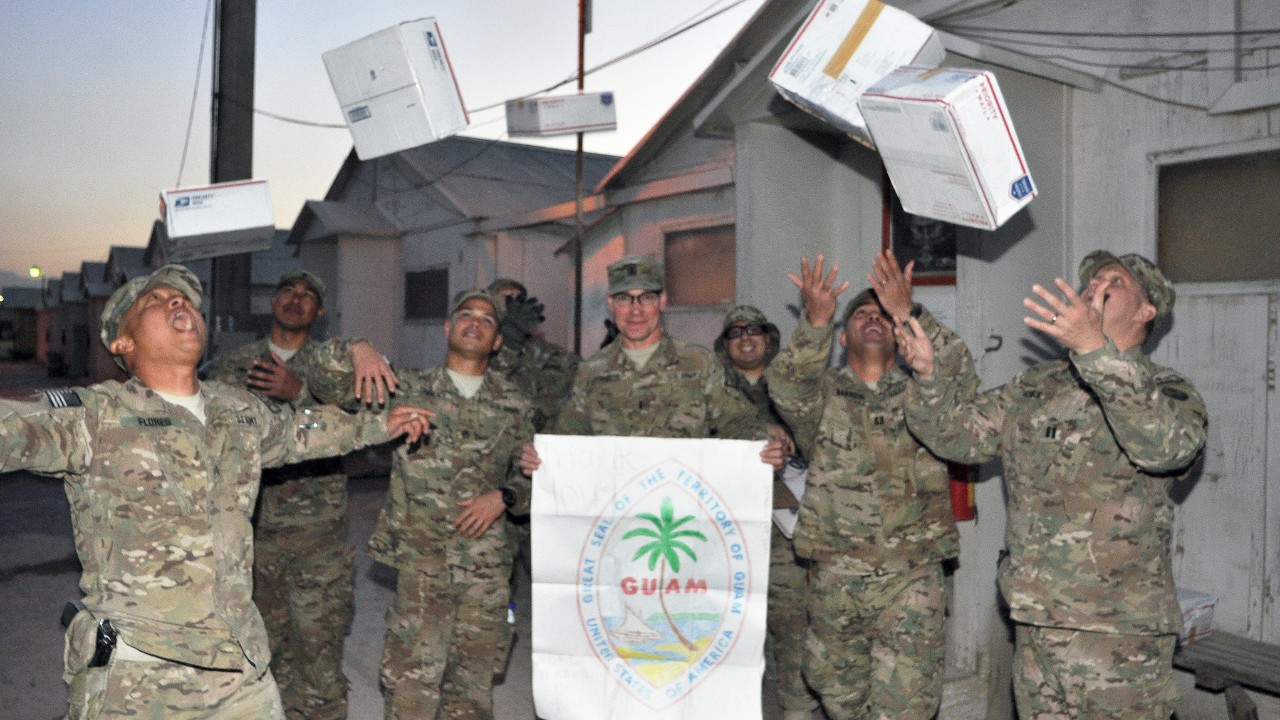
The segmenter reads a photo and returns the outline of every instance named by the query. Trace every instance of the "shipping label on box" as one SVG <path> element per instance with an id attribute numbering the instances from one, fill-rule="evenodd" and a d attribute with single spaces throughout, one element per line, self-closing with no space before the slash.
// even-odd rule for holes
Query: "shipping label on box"
<path id="1" fill-rule="evenodd" d="M 161 193 L 161 213 L 166 237 L 166 253 L 171 261 L 180 262 L 264 250 L 271 246 L 275 229 L 267 182 L 258 180 L 229 182 L 205 187 L 168 190 Z"/>
<path id="2" fill-rule="evenodd" d="M 897 67 L 904 65 L 935 67 L 944 60 L 945 50 L 939 37 L 929 26 L 907 13 L 876 0 L 824 0 L 815 8 L 770 73 L 769 79 L 783 96 L 871 148 L 875 146 L 857 103 L 861 94 Z"/>
<path id="3" fill-rule="evenodd" d="M 1214 608 L 1216 603 L 1216 597 L 1208 593 L 1186 588 L 1177 588 L 1176 593 L 1183 617 L 1183 626 L 1178 639 L 1184 643 L 1189 643 L 1211 634 Z"/>
<path id="4" fill-rule="evenodd" d="M 888 174 L 906 212 L 979 229 L 994 230 L 1034 198 L 1037 192 L 995 76 L 986 71 L 946 68 L 899 67 L 861 96 L 860 105 Z"/>
<path id="5" fill-rule="evenodd" d="M 613 92 L 599 92 L 570 95 L 520 99 L 507 101 L 506 112 L 508 134 L 514 136 L 546 136 L 569 133 L 616 130 L 616 109 Z"/>
<path id="6" fill-rule="evenodd" d="M 357 154 L 362 160 L 377 157 L 420 145 L 455 134 L 466 128 L 469 120 L 439 28 L 433 17 L 400 24 L 326 52 L 322 56 L 345 120 L 352 134 Z"/>

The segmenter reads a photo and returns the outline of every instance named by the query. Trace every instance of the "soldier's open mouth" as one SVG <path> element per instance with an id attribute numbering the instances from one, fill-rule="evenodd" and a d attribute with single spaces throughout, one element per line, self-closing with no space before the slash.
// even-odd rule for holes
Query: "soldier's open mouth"
<path id="1" fill-rule="evenodd" d="M 176 329 L 183 332 L 189 332 L 195 330 L 195 320 L 191 313 L 184 311 L 178 311 L 172 316 L 171 321 L 172 326 Z"/>

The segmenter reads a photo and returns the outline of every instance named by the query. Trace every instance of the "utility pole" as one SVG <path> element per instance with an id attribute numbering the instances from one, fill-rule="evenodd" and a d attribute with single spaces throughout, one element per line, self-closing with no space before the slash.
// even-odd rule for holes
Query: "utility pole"
<path id="1" fill-rule="evenodd" d="M 256 0 L 216 0 L 213 71 L 210 179 L 212 183 L 252 179 L 254 81 L 256 46 Z M 216 328 L 220 318 L 229 317 L 247 319 L 250 312 L 250 255 L 246 253 L 213 258 L 212 263 L 212 301 L 209 313 Z"/>
<path id="2" fill-rule="evenodd" d="M 576 148 L 575 212 L 574 267 L 574 339 L 573 350 L 575 354 L 581 355 L 582 325 L 583 249 L 582 238 L 583 234 L 584 132 L 578 132 Z M 580 95 L 584 89 L 585 57 L 585 35 L 590 31 L 589 24 L 590 0 L 578 0 L 578 63 L 577 86 Z"/>

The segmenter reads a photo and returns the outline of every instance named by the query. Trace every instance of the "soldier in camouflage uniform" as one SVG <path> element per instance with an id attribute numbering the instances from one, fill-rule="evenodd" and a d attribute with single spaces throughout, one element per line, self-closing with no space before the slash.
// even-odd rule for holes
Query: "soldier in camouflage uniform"
<path id="1" fill-rule="evenodd" d="M 792 279 L 801 290 L 806 312 L 791 341 L 766 371 L 771 398 L 809 462 L 807 485 L 794 535 L 796 554 L 811 559 L 805 677 L 832 719 L 927 720 L 935 715 L 941 702 L 946 598 L 942 562 L 959 555 L 958 535 L 950 506 L 947 468 L 907 432 L 903 406 L 909 377 L 897 363 L 893 324 L 914 316 L 927 334 L 945 346 L 958 346 L 957 340 L 911 299 L 911 263 L 903 274 L 889 250 L 873 261 L 872 287 L 850 300 L 839 327 L 832 327 L 838 296 L 850 283 L 837 284 L 835 268 L 824 278 L 821 254 L 811 271 L 806 258 Z M 826 369 L 835 332 L 848 357 L 845 366 Z M 949 351 L 953 362 L 968 361 L 966 353 Z"/>
<path id="2" fill-rule="evenodd" d="M 1174 289 L 1161 272 L 1146 258 L 1095 251 L 1080 264 L 1081 292 L 1056 278 L 1058 294 L 1035 284 L 1026 322 L 1069 350 L 1068 359 L 1037 364 L 1003 386 L 975 395 L 974 384 L 935 371 L 931 345 L 899 337 L 918 380 L 911 385 L 908 418 L 911 429 L 939 455 L 968 463 L 1003 459 L 1008 502 L 1007 555 L 1001 563 L 998 582 L 1016 625 L 1014 688 L 1020 718 L 1109 718 L 1167 720 L 1179 699 L 1170 665 L 1181 620 L 1171 569 L 1170 546 L 1173 509 L 1168 491 L 1173 480 L 1185 474 L 1205 445 L 1207 418 L 1202 399 L 1184 376 L 1151 362 L 1141 348 L 1156 324 L 1167 318 L 1174 304 Z"/>
<path id="3" fill-rule="evenodd" d="M 70 503 L 77 551 L 82 567 L 83 609 L 72 619 L 66 635 L 65 677 L 69 685 L 69 718 L 274 718 L 284 717 L 269 665 L 268 638 L 251 598 L 253 549 L 250 521 L 261 467 L 344 453 L 406 432 L 415 440 L 426 430 L 426 411 L 407 407 L 381 416 L 364 413 L 353 416 L 333 408 L 274 409 L 241 387 L 197 381 L 196 366 L 206 344 L 205 324 L 198 310 L 203 295 L 198 278 L 180 266 L 166 266 L 149 276 L 132 280 L 114 293 L 103 310 L 101 339 L 132 378 L 48 393 L 44 405 L 0 404 L 0 472 L 22 469 L 62 477 Z"/>
<path id="4" fill-rule="evenodd" d="M 804 638 L 807 630 L 807 566 L 797 558 L 792 540 L 775 525 L 771 533 L 767 623 L 768 638 L 778 690 L 778 699 L 784 711 L 783 720 L 808 720 L 819 703 L 803 679 Z M 765 370 L 780 350 L 780 333 L 758 308 L 743 305 L 735 308 L 724 318 L 722 331 L 714 343 L 714 352 L 725 366 L 727 384 L 745 394 L 759 412 L 761 421 L 766 423 L 770 436 L 781 442 L 788 457 L 796 457 L 794 439 L 770 401 Z M 794 496 L 780 478 L 775 478 L 775 507 L 795 507 Z M 804 475 L 803 463 L 788 463 L 783 472 Z"/>
<path id="5" fill-rule="evenodd" d="M 457 295 L 444 328 L 448 344 L 445 365 L 426 371 L 402 371 L 396 402 L 422 403 L 434 411 L 433 432 L 426 442 L 401 447 L 394 456 L 390 490 L 368 546 L 371 557 L 399 569 L 397 595 L 387 617 L 387 637 L 381 664 L 387 719 L 444 718 L 474 720 L 492 718 L 492 677 L 504 664 L 511 636 L 506 618 L 513 558 L 505 513 L 527 514 L 530 484 L 513 462 L 533 434 L 531 403 L 515 385 L 488 367 L 490 353 L 503 343 L 498 331 L 503 306 L 485 290 L 469 290 Z"/>
<path id="6" fill-rule="evenodd" d="M 272 666 L 286 714 L 292 720 L 343 720 L 347 714 L 347 681 L 342 669 L 343 639 L 353 614 L 354 588 L 352 578 L 355 551 L 344 541 L 348 483 L 339 458 L 334 457 L 264 470 L 255 517 L 254 600 L 263 616 L 271 644 Z M 269 336 L 220 355 L 207 375 L 209 379 L 247 387 L 270 402 L 299 408 L 317 405 L 307 381 L 313 370 L 353 355 L 356 361 L 383 365 L 385 375 L 391 374 L 380 355 L 367 342 L 339 340 L 312 342 L 311 328 L 324 314 L 325 285 L 312 273 L 297 269 L 281 276 L 271 300 L 273 320 Z"/>
<path id="7" fill-rule="evenodd" d="M 573 386 L 552 427 L 557 434 L 637 436 L 688 438 L 764 439 L 766 433 L 757 412 L 746 398 L 726 385 L 723 367 L 707 349 L 670 338 L 662 328 L 661 315 L 667 304 L 662 266 L 648 256 L 628 256 L 608 266 L 609 296 L 606 301 L 620 332 L 618 339 L 581 364 Z M 782 455 L 780 443 L 770 442 L 771 463 L 780 468 Z"/>

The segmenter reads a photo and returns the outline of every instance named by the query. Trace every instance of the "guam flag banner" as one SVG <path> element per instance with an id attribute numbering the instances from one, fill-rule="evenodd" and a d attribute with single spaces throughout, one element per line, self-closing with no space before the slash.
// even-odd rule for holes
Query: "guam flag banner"
<path id="1" fill-rule="evenodd" d="M 759 458 L 763 442 L 745 441 L 537 435 L 535 443 L 542 464 L 533 478 L 532 512 L 533 602 L 533 690 L 538 717 L 548 720 L 610 720 L 700 718 L 760 719 L 773 472 Z"/>

